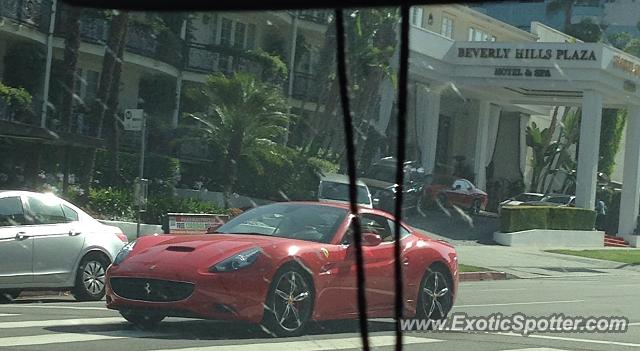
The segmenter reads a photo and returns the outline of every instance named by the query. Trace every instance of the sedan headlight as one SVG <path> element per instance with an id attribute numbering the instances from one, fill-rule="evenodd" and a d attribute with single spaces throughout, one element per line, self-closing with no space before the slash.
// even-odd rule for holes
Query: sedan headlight
<path id="1" fill-rule="evenodd" d="M 136 241 L 132 241 L 132 242 L 127 243 L 120 251 L 116 256 L 113 262 L 114 265 L 118 265 L 125 260 L 133 249 L 135 245 Z"/>
<path id="2" fill-rule="evenodd" d="M 224 260 L 214 265 L 209 268 L 209 272 L 229 272 L 238 270 L 249 266 L 255 262 L 259 256 L 259 255 L 262 250 L 259 248 L 251 248 L 253 249 L 246 250 Z"/>

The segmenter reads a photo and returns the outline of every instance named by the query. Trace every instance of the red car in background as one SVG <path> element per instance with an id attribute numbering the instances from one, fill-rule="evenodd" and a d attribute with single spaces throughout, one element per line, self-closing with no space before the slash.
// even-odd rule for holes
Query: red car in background
<path id="1" fill-rule="evenodd" d="M 248 211 L 234 218 L 209 235 L 165 235 L 145 236 L 123 248 L 107 272 L 107 307 L 119 311 L 126 320 L 144 327 L 153 325 L 170 316 L 225 320 L 236 320 L 262 324 L 272 335 L 285 336 L 299 335 L 311 321 L 358 318 L 355 249 L 352 241 L 351 216 L 347 205 L 331 203 L 298 203 L 293 202 L 266 205 Z M 458 284 L 457 251 L 448 243 L 432 239 L 403 223 L 401 229 L 405 317 L 410 318 L 443 319 L 452 308 Z M 394 316 L 394 217 L 383 211 L 361 207 L 359 215 L 361 221 L 368 316 L 372 318 L 390 318 Z"/>
<path id="2" fill-rule="evenodd" d="M 454 178 L 446 176 L 433 176 L 429 183 L 424 187 L 422 199 L 423 202 L 431 203 L 438 202 L 444 206 L 455 206 L 467 209 L 476 214 L 485 209 L 488 201 L 487 193 L 477 187 L 468 180 L 461 178 Z"/>

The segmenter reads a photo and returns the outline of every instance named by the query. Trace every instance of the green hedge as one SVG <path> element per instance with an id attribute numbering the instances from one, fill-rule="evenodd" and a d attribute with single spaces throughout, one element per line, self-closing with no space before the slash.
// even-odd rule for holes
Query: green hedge
<path id="1" fill-rule="evenodd" d="M 548 207 L 534 206 L 504 206 L 501 211 L 501 222 L 500 224 L 501 232 L 510 232 L 519 231 L 536 228 L 542 229 L 547 227 L 548 215 Z"/>
<path id="2" fill-rule="evenodd" d="M 595 211 L 580 208 L 566 207 L 530 206 L 505 206 L 501 212 L 501 232 L 505 233 L 533 229 L 570 230 L 593 230 L 595 223 L 596 215 Z"/>

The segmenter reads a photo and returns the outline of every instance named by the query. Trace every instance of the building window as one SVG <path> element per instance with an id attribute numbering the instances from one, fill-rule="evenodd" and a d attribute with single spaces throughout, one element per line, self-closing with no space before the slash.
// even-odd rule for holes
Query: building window
<path id="1" fill-rule="evenodd" d="M 251 50 L 255 49 L 256 35 L 256 25 L 254 24 L 249 24 L 248 27 L 246 44 L 246 48 L 250 50 Z"/>
<path id="2" fill-rule="evenodd" d="M 220 41 L 220 45 L 225 46 L 231 46 L 232 42 L 232 31 L 233 23 L 230 19 L 224 18 L 223 17 L 221 22 Z"/>
<path id="3" fill-rule="evenodd" d="M 441 34 L 444 36 L 451 39 L 453 38 L 453 19 L 449 17 L 445 16 L 444 15 L 442 19 Z"/>
<path id="4" fill-rule="evenodd" d="M 422 27 L 422 23 L 423 13 L 424 12 L 423 8 L 418 7 L 414 7 L 413 9 L 412 7 L 411 18 L 411 24 L 415 25 L 416 26 Z"/>
<path id="5" fill-rule="evenodd" d="M 244 48 L 246 33 L 246 24 L 240 22 L 236 22 L 235 25 L 234 47 L 242 49 Z"/>
<path id="6" fill-rule="evenodd" d="M 495 36 L 492 36 L 485 32 L 481 30 L 479 30 L 473 27 L 469 27 L 469 32 L 468 40 L 471 41 L 495 41 Z"/>

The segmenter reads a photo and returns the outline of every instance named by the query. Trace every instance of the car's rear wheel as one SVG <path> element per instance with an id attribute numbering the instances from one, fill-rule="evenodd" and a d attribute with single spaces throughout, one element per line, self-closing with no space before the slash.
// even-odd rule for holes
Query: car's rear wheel
<path id="1" fill-rule="evenodd" d="M 471 211 L 473 214 L 479 214 L 481 210 L 481 203 L 480 199 L 474 199 L 472 206 Z"/>
<path id="2" fill-rule="evenodd" d="M 448 203 L 448 199 L 446 194 L 442 193 L 441 193 L 437 195 L 437 200 L 440 206 L 445 207 L 447 207 Z"/>
<path id="3" fill-rule="evenodd" d="M 20 295 L 21 291 L 22 290 L 16 289 L 9 289 L 5 290 L 0 290 L 0 303 L 5 303 L 10 302 L 14 300 Z"/>
<path id="4" fill-rule="evenodd" d="M 78 301 L 97 301 L 102 299 L 105 294 L 106 271 L 109 264 L 108 260 L 103 255 L 96 253 L 88 253 L 82 260 L 78 268 L 75 285 L 71 292 Z"/>
<path id="5" fill-rule="evenodd" d="M 270 287 L 263 319 L 263 323 L 269 333 L 279 337 L 287 337 L 300 335 L 310 320 L 314 302 L 314 294 L 311 281 L 307 277 L 299 268 L 292 266 L 283 268 L 275 275 Z"/>
<path id="6" fill-rule="evenodd" d="M 433 265 L 427 269 L 421 283 L 418 295 L 417 318 L 433 320 L 441 320 L 446 318 L 453 305 L 453 284 L 449 273 L 446 268 L 439 265 Z"/>
<path id="7" fill-rule="evenodd" d="M 146 330 L 155 328 L 166 316 L 162 315 L 149 315 L 141 313 L 135 312 L 130 312 L 120 311 L 120 313 L 127 321 L 140 328 Z"/>

